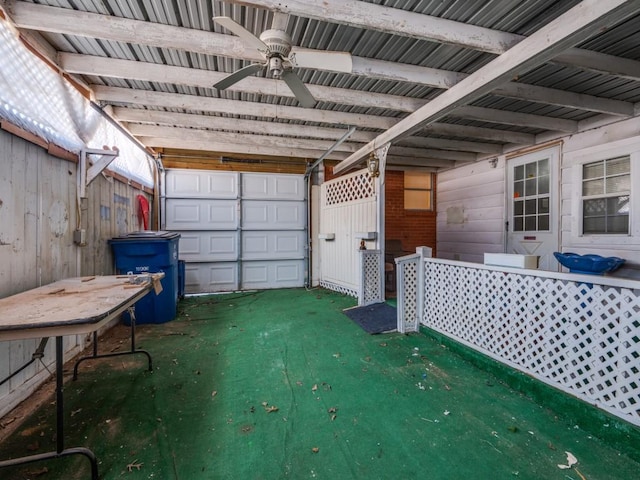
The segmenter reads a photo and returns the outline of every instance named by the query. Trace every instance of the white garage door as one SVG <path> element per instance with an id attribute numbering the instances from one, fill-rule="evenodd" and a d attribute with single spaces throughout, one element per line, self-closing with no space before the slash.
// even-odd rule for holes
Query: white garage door
<path id="1" fill-rule="evenodd" d="M 226 172 L 171 169 L 166 172 L 163 229 L 180 232 L 179 257 L 186 262 L 186 293 L 194 293 L 236 290 L 302 287 L 305 281 L 306 231 L 306 207 L 303 175 Z"/>

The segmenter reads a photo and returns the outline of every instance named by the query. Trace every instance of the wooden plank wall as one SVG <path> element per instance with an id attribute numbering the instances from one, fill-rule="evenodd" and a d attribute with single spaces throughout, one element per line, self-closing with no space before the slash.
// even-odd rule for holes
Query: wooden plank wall
<path id="1" fill-rule="evenodd" d="M 563 158 L 561 166 L 561 250 L 582 254 L 596 254 L 604 256 L 616 256 L 626 259 L 625 267 L 617 271 L 613 275 L 640 279 L 640 196 L 637 189 L 640 184 L 640 135 L 640 117 L 623 121 L 587 132 L 568 137 L 563 144 Z M 631 218 L 629 235 L 581 235 L 579 223 L 579 205 L 574 204 L 580 202 L 580 186 L 575 184 L 580 174 L 582 162 L 589 162 L 614 157 L 620 155 L 631 155 L 631 201 L 630 214 Z"/>
<path id="2" fill-rule="evenodd" d="M 632 118 L 560 139 L 562 143 L 560 165 L 560 251 L 570 251 L 582 254 L 593 253 L 605 256 L 618 256 L 627 260 L 624 267 L 617 271 L 614 275 L 640 279 L 640 197 L 636 191 L 640 174 L 640 118 Z M 494 169 L 488 161 L 467 165 L 438 174 L 437 221 L 437 249 L 439 258 L 468 261 L 482 263 L 484 252 L 504 252 L 504 225 L 506 213 L 504 156 L 500 156 Z M 579 187 L 574 165 L 583 161 L 588 154 L 593 161 L 623 154 L 630 154 L 632 167 L 631 216 L 631 231 L 629 236 L 601 235 L 581 236 L 579 230 L 579 209 L 576 203 L 580 201 Z M 558 138 L 541 138 L 541 142 Z"/>
<path id="3" fill-rule="evenodd" d="M 502 252 L 504 247 L 505 196 L 504 161 L 500 160 L 494 169 L 489 161 L 480 162 L 440 173 L 437 177 L 437 250 L 439 258 L 483 263 L 485 252 Z"/>
<path id="4" fill-rule="evenodd" d="M 106 241 L 111 237 L 138 229 L 136 196 L 141 192 L 121 182 L 101 175 L 88 188 L 89 198 L 82 203 L 82 222 L 87 231 L 87 246 L 79 247 L 74 244 L 73 235 L 78 219 L 76 197 L 76 164 L 50 155 L 43 148 L 0 129 L 0 298 L 67 277 L 113 273 L 113 260 Z M 43 364 L 50 366 L 53 362 L 54 342 L 49 340 L 43 362 L 36 361 L 9 381 L 0 386 L 0 416 L 4 415 L 32 392 L 49 374 Z M 40 340 L 0 342 L 0 381 L 30 360 Z M 76 354 L 85 344 L 85 338 L 68 337 L 64 339 L 67 356 Z"/>

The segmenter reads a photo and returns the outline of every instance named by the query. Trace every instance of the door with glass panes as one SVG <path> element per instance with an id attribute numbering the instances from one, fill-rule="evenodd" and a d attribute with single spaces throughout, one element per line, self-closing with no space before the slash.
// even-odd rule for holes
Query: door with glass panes
<path id="1" fill-rule="evenodd" d="M 557 251 L 559 242 L 558 235 L 558 189 L 557 183 L 559 155 L 559 148 L 550 148 L 510 159 L 507 164 L 507 253 L 513 253 L 538 256 L 538 269 L 558 272 L 559 266 L 552 253 Z"/>

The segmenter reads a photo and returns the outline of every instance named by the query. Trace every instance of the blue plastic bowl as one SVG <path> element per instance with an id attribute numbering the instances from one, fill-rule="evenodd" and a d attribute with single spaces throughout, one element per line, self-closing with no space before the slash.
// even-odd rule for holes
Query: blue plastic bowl
<path id="1" fill-rule="evenodd" d="M 555 257 L 561 265 L 569 269 L 570 273 L 575 273 L 595 275 L 602 275 L 605 273 L 613 272 L 623 264 L 625 260 L 618 257 L 603 257 L 599 255 L 591 254 L 581 255 L 569 252 L 564 253 L 554 252 Z"/>

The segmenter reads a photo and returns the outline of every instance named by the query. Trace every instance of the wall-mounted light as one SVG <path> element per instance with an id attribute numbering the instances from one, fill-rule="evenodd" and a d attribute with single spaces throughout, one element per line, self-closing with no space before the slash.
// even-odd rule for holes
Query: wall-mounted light
<path id="1" fill-rule="evenodd" d="M 489 164 L 491 168 L 495 168 L 497 167 L 498 159 L 494 158 L 494 159 L 489 160 Z"/>
<path id="2" fill-rule="evenodd" d="M 380 173 L 379 170 L 379 160 L 376 154 L 372 151 L 369 156 L 367 164 L 367 167 L 369 172 L 372 177 L 378 177 Z"/>

